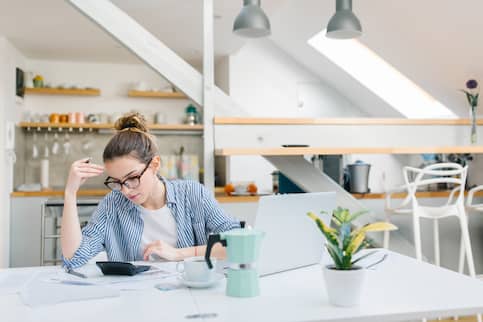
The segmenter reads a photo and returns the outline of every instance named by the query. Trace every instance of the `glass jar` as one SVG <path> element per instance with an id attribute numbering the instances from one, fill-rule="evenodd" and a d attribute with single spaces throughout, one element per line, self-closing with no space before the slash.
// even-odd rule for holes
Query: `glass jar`
<path id="1" fill-rule="evenodd" d="M 194 125 L 199 123 L 198 114 L 196 107 L 190 104 L 186 109 L 185 113 L 186 113 L 185 119 L 185 123 L 189 125 Z"/>

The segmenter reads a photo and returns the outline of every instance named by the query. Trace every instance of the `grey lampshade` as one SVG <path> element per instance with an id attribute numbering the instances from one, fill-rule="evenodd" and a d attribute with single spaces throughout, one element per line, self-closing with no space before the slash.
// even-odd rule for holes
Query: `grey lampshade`
<path id="1" fill-rule="evenodd" d="M 359 20 L 352 11 L 352 0 L 337 0 L 337 8 L 336 12 L 332 17 L 328 23 L 326 36 L 330 38 L 343 39 L 347 39 L 354 38 L 358 37 L 362 35 L 362 28 Z"/>
<path id="2" fill-rule="evenodd" d="M 241 11 L 234 21 L 233 32 L 238 35 L 244 37 L 254 38 L 263 37 L 267 36 L 271 34 L 270 23 L 268 18 L 261 8 L 259 1 L 245 1 L 244 0 L 245 4 Z"/>

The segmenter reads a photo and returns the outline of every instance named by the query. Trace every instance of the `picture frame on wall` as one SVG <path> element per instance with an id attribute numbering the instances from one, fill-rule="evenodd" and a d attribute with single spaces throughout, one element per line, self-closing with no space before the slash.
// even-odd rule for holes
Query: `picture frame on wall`
<path id="1" fill-rule="evenodd" d="M 23 70 L 17 67 L 16 68 L 16 96 L 22 98 L 23 98 L 25 93 L 24 78 L 24 74 Z"/>

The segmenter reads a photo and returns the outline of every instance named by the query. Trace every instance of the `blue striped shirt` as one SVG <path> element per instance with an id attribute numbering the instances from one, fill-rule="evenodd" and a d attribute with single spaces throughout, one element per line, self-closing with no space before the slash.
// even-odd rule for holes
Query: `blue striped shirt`
<path id="1" fill-rule="evenodd" d="M 64 265 L 68 268 L 75 268 L 83 265 L 100 252 L 105 250 L 110 261 L 129 261 L 142 260 L 142 250 L 140 246 L 144 226 L 139 207 L 128 199 L 120 192 L 113 191 L 103 198 L 94 212 L 89 222 L 82 230 L 82 242 L 71 259 L 62 258 Z M 188 180 L 168 180 L 161 178 L 165 185 L 166 195 L 166 203 L 175 219 L 177 232 L 177 247 L 181 248 L 207 244 L 208 233 L 218 233 L 240 227 L 239 221 L 227 215 L 220 207 L 209 191 L 200 183 Z"/>

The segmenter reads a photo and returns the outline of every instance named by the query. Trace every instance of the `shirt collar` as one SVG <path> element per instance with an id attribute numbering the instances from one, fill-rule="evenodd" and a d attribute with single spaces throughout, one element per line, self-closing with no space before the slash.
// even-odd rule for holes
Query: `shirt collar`
<path id="1" fill-rule="evenodd" d="M 169 204 L 176 204 L 175 192 L 175 188 L 173 183 L 165 178 L 161 176 L 159 176 L 159 179 L 164 183 L 166 194 L 166 203 Z"/>

